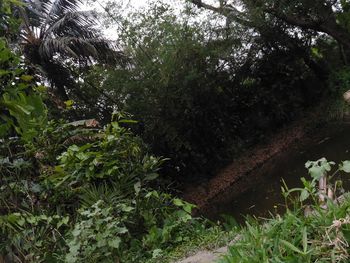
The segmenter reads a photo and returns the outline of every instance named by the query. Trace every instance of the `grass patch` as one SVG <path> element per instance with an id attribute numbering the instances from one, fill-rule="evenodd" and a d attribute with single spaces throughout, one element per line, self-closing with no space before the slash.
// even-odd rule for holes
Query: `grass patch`
<path id="1" fill-rule="evenodd" d="M 239 263 L 271 262 L 349 262 L 349 248 L 348 243 L 350 240 L 349 232 L 350 228 L 350 197 L 340 205 L 331 205 L 328 210 L 315 210 L 314 214 L 307 217 L 304 216 L 304 209 L 300 208 L 294 211 L 287 211 L 284 216 L 277 216 L 269 220 L 262 224 L 255 220 L 251 220 L 247 222 L 245 227 L 239 231 L 240 238 L 234 245 L 229 248 L 229 252 L 218 262 L 225 263 L 241 262 Z"/>
<path id="2" fill-rule="evenodd" d="M 158 262 L 167 263 L 175 262 L 178 260 L 185 258 L 194 254 L 199 251 L 204 250 L 214 250 L 220 247 L 225 246 L 236 236 L 236 233 L 232 231 L 226 231 L 222 226 L 205 220 L 199 219 L 195 224 L 190 232 L 180 234 L 183 236 L 183 242 L 159 251 L 155 251 L 153 258 L 147 260 L 145 259 L 141 262 L 150 263 L 160 263 Z"/>
<path id="3" fill-rule="evenodd" d="M 335 164 L 323 158 L 314 162 L 306 162 L 312 180 L 308 181 L 302 178 L 304 188 L 286 190 L 281 193 L 290 201 L 285 204 L 291 204 L 286 213 L 282 216 L 277 215 L 263 222 L 251 218 L 246 221 L 246 226 L 240 229 L 236 229 L 239 234 L 239 238 L 229 249 L 228 253 L 220 259 L 219 263 L 250 263 L 279 262 L 288 263 L 301 262 L 305 263 L 318 262 L 350 262 L 349 250 L 350 234 L 350 193 L 345 193 L 341 188 L 341 183 L 338 179 L 332 186 L 329 182 L 341 173 L 350 174 L 350 161 L 345 161 L 338 165 L 337 170 Z M 331 173 L 335 168 L 336 172 Z M 294 193 L 299 193 L 298 197 Z"/>

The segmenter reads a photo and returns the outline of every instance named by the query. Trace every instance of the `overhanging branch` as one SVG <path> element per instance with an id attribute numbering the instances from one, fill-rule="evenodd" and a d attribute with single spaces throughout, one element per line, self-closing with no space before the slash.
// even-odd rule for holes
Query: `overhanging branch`
<path id="1" fill-rule="evenodd" d="M 195 5 L 199 8 L 203 8 L 214 12 L 215 13 L 228 17 L 233 20 L 243 25 L 250 25 L 249 21 L 244 18 L 244 13 L 238 10 L 238 9 L 231 5 L 224 4 L 224 1 L 220 0 L 219 1 L 221 6 L 217 7 L 206 3 L 201 0 L 189 0 L 187 1 Z"/>

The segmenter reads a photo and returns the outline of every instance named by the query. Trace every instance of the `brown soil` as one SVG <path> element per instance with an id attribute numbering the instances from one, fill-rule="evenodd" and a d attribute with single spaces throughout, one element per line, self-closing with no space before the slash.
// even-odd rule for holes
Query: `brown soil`
<path id="1" fill-rule="evenodd" d="M 272 135 L 270 141 L 263 144 L 259 144 L 243 153 L 240 157 L 235 160 L 229 165 L 223 169 L 213 178 L 207 182 L 197 186 L 190 186 L 185 189 L 183 198 L 187 201 L 196 205 L 199 212 L 200 212 L 210 205 L 210 202 L 219 195 L 234 185 L 254 170 L 260 167 L 271 158 L 286 150 L 296 142 L 305 137 L 306 133 L 311 130 L 310 119 L 316 119 L 320 108 L 307 113 L 305 117 L 293 123 L 289 126 Z"/>

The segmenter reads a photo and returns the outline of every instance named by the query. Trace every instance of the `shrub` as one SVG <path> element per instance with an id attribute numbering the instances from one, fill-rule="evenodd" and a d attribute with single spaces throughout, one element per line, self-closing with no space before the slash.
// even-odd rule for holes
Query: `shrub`
<path id="1" fill-rule="evenodd" d="M 182 239 L 180 230 L 194 228 L 191 212 L 193 206 L 164 192 L 157 186 L 156 179 L 161 165 L 165 160 L 148 154 L 147 149 L 140 138 L 132 134 L 129 128 L 122 127 L 133 122 L 122 118 L 118 118 L 101 130 L 84 127 L 76 127 L 72 124 L 51 124 L 36 139 L 22 148 L 11 159 L 2 157 L 2 188 L 1 203 L 3 208 L 0 219 L 0 232 L 5 239 L 0 239 L 0 253 L 8 257 L 29 262 L 87 262 L 114 262 L 118 259 L 122 262 L 132 262 L 158 255 L 163 248 L 180 243 Z M 139 251 L 131 254 L 130 251 Z"/>

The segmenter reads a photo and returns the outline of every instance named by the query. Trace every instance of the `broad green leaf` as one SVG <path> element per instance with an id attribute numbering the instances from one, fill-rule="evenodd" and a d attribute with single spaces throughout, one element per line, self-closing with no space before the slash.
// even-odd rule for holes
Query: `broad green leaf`
<path id="1" fill-rule="evenodd" d="M 75 237 L 79 236 L 81 234 L 81 230 L 76 228 L 76 230 L 75 228 L 72 232 L 72 235 Z"/>
<path id="2" fill-rule="evenodd" d="M 119 248 L 121 241 L 122 240 L 118 237 L 117 237 L 113 239 L 108 241 L 108 245 L 111 247 L 115 248 Z"/>
<path id="3" fill-rule="evenodd" d="M 304 189 L 301 191 L 300 200 L 301 202 L 305 201 L 309 196 L 310 195 L 308 191 L 306 190 L 308 189 Z"/>
<path id="4" fill-rule="evenodd" d="M 33 76 L 29 75 L 23 75 L 19 78 L 22 78 L 20 79 L 26 82 L 29 82 L 33 80 Z"/>
<path id="5" fill-rule="evenodd" d="M 157 258 L 162 255 L 163 250 L 161 249 L 155 249 L 154 251 L 153 249 L 152 256 L 153 259 Z"/>
<path id="6" fill-rule="evenodd" d="M 68 100 L 64 102 L 66 106 L 67 109 L 71 109 L 74 104 L 74 101 L 72 100 Z"/>
<path id="7" fill-rule="evenodd" d="M 177 199 L 177 198 L 173 200 L 174 205 L 179 206 L 177 207 L 181 207 L 185 204 L 184 203 L 181 199 Z"/>
<path id="8" fill-rule="evenodd" d="M 310 168 L 309 169 L 309 173 L 312 178 L 318 180 L 323 176 L 325 175 L 325 171 L 323 167 L 314 166 Z"/>
<path id="9" fill-rule="evenodd" d="M 21 217 L 17 220 L 17 224 L 20 226 L 24 226 L 25 222 L 25 219 L 22 217 Z"/>
<path id="10" fill-rule="evenodd" d="M 36 87 L 35 90 L 37 90 L 39 92 L 46 92 L 47 91 L 47 87 L 42 85 L 40 85 Z"/>
<path id="11" fill-rule="evenodd" d="M 347 172 L 345 173 L 350 173 L 350 161 L 344 161 L 339 165 L 339 169 L 342 171 Z"/>
<path id="12" fill-rule="evenodd" d="M 159 176 L 157 173 L 152 173 L 150 174 L 149 174 L 145 176 L 145 180 L 150 181 L 154 180 L 155 179 Z"/>
<path id="13" fill-rule="evenodd" d="M 130 206 L 124 205 L 125 204 L 121 205 L 121 210 L 125 212 L 132 212 L 130 211 L 134 210 L 134 208 Z"/>
<path id="14" fill-rule="evenodd" d="M 11 213 L 13 214 L 9 214 L 7 217 L 7 221 L 11 224 L 17 224 L 18 220 L 21 218 L 21 214 L 19 213 Z"/>
<path id="15" fill-rule="evenodd" d="M 124 234 L 128 233 L 128 229 L 125 227 L 118 227 L 116 230 L 117 233 L 120 234 Z"/>
<path id="16" fill-rule="evenodd" d="M 197 207 L 196 206 L 189 203 L 185 203 L 185 205 L 183 207 L 184 211 L 185 211 L 189 214 L 191 214 L 193 208 Z"/>

